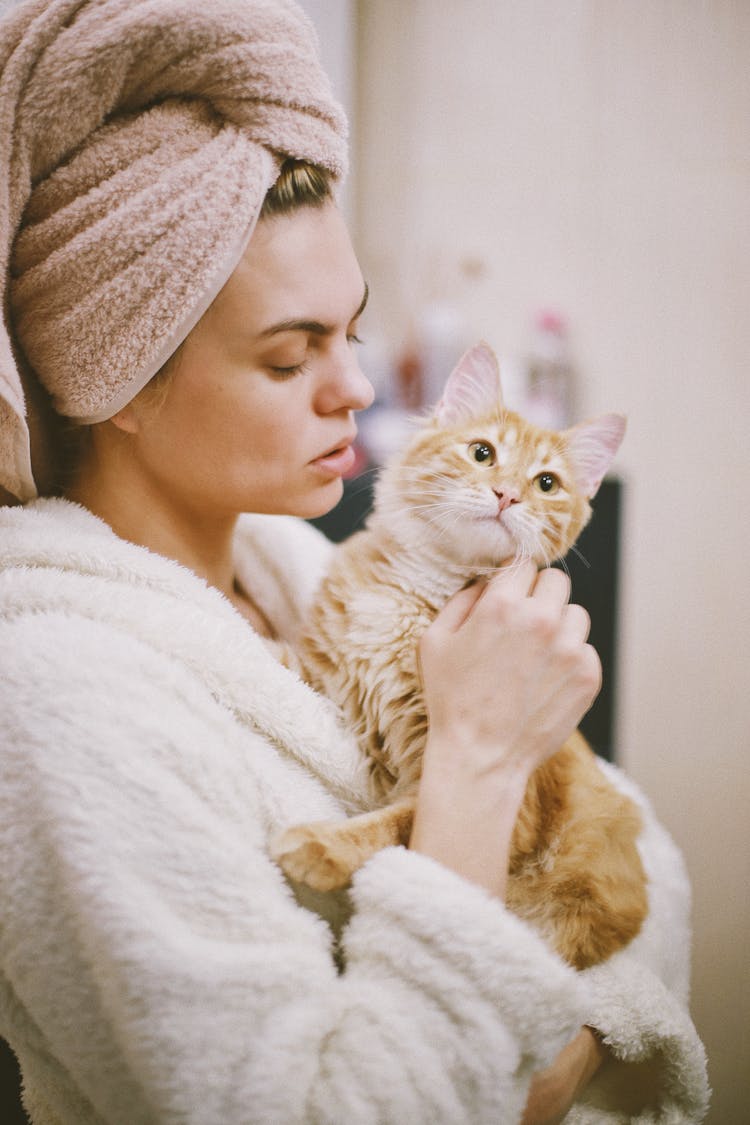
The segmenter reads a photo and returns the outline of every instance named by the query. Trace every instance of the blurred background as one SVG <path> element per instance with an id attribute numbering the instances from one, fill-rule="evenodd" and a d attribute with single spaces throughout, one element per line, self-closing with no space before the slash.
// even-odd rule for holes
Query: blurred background
<path id="1" fill-rule="evenodd" d="M 750 976 L 747 971 L 750 777 L 750 596 L 746 575 L 750 553 L 750 130 L 750 2 L 736 0 L 303 0 L 320 31 L 323 55 L 351 119 L 354 161 L 344 201 L 372 298 L 364 326 L 364 364 L 380 396 L 370 439 L 377 449 L 388 444 L 403 402 L 430 399 L 435 375 L 464 346 L 484 337 L 502 357 L 508 392 L 519 405 L 568 412 L 574 419 L 613 409 L 628 414 L 628 432 L 615 469 L 621 492 L 613 753 L 617 761 L 640 783 L 685 854 L 694 889 L 693 1015 L 708 1051 L 713 1097 L 711 1125 L 741 1125 L 748 1120 Z M 561 362 L 565 373 L 555 384 L 533 385 L 538 355 Z"/>

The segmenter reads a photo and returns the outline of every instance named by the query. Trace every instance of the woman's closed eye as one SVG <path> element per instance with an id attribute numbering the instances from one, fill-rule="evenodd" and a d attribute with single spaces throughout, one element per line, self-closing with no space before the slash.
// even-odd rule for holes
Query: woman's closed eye
<path id="1" fill-rule="evenodd" d="M 261 361 L 271 375 L 282 379 L 292 377 L 306 368 L 310 355 L 309 341 L 304 337 L 294 340 L 289 340 L 268 351 Z"/>
<path id="2" fill-rule="evenodd" d="M 269 371 L 276 377 L 281 379 L 290 378 L 303 372 L 306 368 L 306 357 L 299 362 L 288 365 L 269 365 Z"/>
<path id="3" fill-rule="evenodd" d="M 273 376 L 282 379 L 290 378 L 306 370 L 308 356 L 307 354 L 295 362 L 286 362 L 286 361 L 275 363 L 269 361 L 268 368 Z M 360 346 L 365 342 L 354 332 L 347 333 L 347 342 L 353 346 Z"/>

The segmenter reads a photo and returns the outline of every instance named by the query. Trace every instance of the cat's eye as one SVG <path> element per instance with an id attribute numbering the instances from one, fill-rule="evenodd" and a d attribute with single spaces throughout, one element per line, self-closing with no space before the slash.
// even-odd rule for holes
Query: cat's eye
<path id="1" fill-rule="evenodd" d="M 493 465 L 495 462 L 495 450 L 488 442 L 476 441 L 469 445 L 469 452 L 471 456 L 477 463 L 487 465 Z"/>
<path id="2" fill-rule="evenodd" d="M 534 483 L 539 490 L 548 494 L 553 494 L 559 490 L 560 482 L 558 478 L 555 474 L 547 472 L 542 472 L 535 478 Z"/>

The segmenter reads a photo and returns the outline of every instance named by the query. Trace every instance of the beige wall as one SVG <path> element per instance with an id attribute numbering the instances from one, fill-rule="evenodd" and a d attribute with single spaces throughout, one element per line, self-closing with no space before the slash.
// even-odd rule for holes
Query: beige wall
<path id="1" fill-rule="evenodd" d="M 569 315 L 581 377 L 582 410 L 616 409 L 628 412 L 629 430 L 619 466 L 626 480 L 619 730 L 619 759 L 646 790 L 687 856 L 695 894 L 694 1016 L 708 1048 L 715 1099 L 710 1121 L 722 1125 L 747 1121 L 749 989 L 747 972 L 750 774 L 750 619 L 747 572 L 750 558 L 750 467 L 745 447 L 750 419 L 750 5 L 745 0 L 364 0 L 359 4 L 356 228 L 362 261 L 375 293 L 370 329 L 398 340 L 406 327 L 408 308 L 431 296 L 448 295 L 463 308 L 472 337 L 484 336 L 503 353 L 524 348 L 530 314 L 541 303 L 553 302 Z"/>
<path id="2" fill-rule="evenodd" d="M 319 42 L 321 59 L 336 96 L 344 108 L 350 123 L 350 139 L 353 148 L 356 123 L 353 102 L 357 62 L 355 46 L 355 30 L 357 21 L 356 0 L 299 0 L 300 4 L 312 21 L 317 31 Z M 340 201 L 347 218 L 351 218 L 356 179 L 356 168 L 352 167 L 343 187 Z"/>

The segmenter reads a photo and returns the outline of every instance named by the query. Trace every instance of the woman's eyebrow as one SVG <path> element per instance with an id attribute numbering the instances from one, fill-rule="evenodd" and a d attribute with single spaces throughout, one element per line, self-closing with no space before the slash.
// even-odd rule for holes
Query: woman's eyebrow
<path id="1" fill-rule="evenodd" d="M 317 335 L 327 335 L 332 333 L 333 327 L 314 320 L 298 319 L 292 319 L 279 322 L 265 329 L 259 334 L 259 338 L 267 338 L 274 335 L 290 331 L 303 331 Z M 351 320 L 355 320 L 363 313 L 369 298 L 369 288 L 366 283 L 362 300 Z"/>

